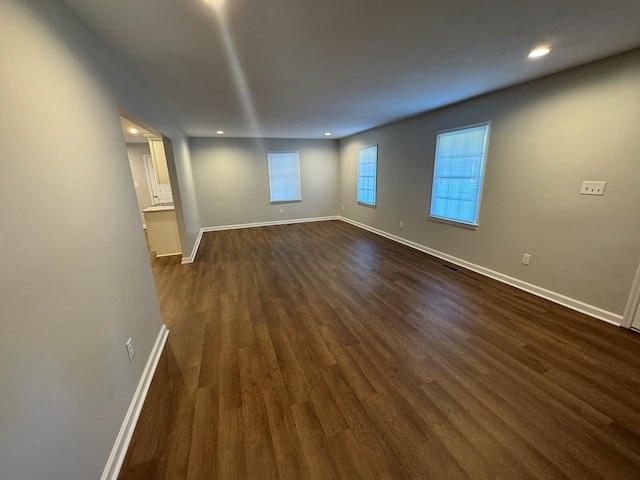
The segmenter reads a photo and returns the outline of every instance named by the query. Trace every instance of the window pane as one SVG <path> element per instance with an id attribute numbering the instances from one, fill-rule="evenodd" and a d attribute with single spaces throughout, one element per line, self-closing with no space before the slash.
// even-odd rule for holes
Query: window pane
<path id="1" fill-rule="evenodd" d="M 489 128 L 488 124 L 479 126 L 441 133 L 437 135 L 435 160 L 430 215 L 436 217 L 459 222 L 476 225 L 477 223 Z"/>
<path id="2" fill-rule="evenodd" d="M 358 150 L 358 168 L 357 191 L 357 202 L 373 205 L 376 205 L 376 186 L 377 164 L 377 145 L 363 147 Z"/>
<path id="3" fill-rule="evenodd" d="M 269 176 L 270 198 L 271 202 L 288 201 L 301 200 L 300 189 L 299 158 L 298 152 L 268 152 L 268 164 Z"/>

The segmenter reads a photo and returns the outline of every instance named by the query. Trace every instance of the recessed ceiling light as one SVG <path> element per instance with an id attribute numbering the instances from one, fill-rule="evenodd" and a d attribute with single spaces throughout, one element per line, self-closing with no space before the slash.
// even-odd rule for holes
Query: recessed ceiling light
<path id="1" fill-rule="evenodd" d="M 216 134 L 220 135 L 224 134 L 224 131 L 223 130 L 219 130 L 215 132 L 217 133 Z"/>
<path id="2" fill-rule="evenodd" d="M 333 134 L 331 132 L 327 132 L 323 134 L 326 136 L 330 136 Z"/>
<path id="3" fill-rule="evenodd" d="M 546 55 L 551 51 L 550 47 L 546 46 L 541 46 L 534 49 L 529 53 L 528 57 L 531 58 L 538 58 Z"/>
<path id="4" fill-rule="evenodd" d="M 133 134 L 137 134 L 138 132 L 139 131 L 135 128 L 131 128 L 130 127 L 129 132 Z"/>

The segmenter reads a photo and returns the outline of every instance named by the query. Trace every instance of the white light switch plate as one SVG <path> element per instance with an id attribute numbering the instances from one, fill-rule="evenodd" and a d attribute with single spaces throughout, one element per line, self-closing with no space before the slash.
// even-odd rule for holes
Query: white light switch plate
<path id="1" fill-rule="evenodd" d="M 604 195 L 606 185 L 606 181 L 583 181 L 580 193 L 582 195 L 595 195 L 600 196 Z"/>

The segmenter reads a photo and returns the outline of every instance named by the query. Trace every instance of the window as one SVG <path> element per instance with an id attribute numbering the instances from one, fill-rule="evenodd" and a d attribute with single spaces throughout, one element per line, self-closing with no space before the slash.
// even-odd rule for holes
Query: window
<path id="1" fill-rule="evenodd" d="M 489 122 L 476 126 L 443 132 L 437 134 L 430 216 L 438 218 L 475 226 L 477 223 L 489 132 Z"/>
<path id="2" fill-rule="evenodd" d="M 269 176 L 270 202 L 301 201 L 300 186 L 300 177 L 299 156 L 299 152 L 268 152 L 268 168 Z"/>
<path id="3" fill-rule="evenodd" d="M 369 205 L 376 205 L 376 192 L 377 170 L 377 145 L 363 147 L 358 150 L 358 165 L 357 188 L 357 202 Z"/>

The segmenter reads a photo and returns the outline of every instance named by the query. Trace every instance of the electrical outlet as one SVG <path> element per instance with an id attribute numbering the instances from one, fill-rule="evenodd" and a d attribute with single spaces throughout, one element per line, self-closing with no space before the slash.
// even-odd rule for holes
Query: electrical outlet
<path id="1" fill-rule="evenodd" d="M 283 214 L 284 213 L 284 209 L 282 208 L 280 208 L 279 211 L 280 214 Z"/>
<path id="2" fill-rule="evenodd" d="M 127 353 L 129 361 L 131 362 L 135 354 L 134 347 L 133 348 L 132 338 L 129 338 L 126 344 Z"/>
<path id="3" fill-rule="evenodd" d="M 603 196 L 606 185 L 607 182 L 603 181 L 583 181 L 580 193 L 582 195 L 592 195 Z"/>
<path id="4" fill-rule="evenodd" d="M 524 253 L 522 259 L 522 264 L 527 266 L 530 264 L 531 256 L 532 255 Z"/>
<path id="5" fill-rule="evenodd" d="M 345 207 L 346 206 L 342 205 L 342 211 L 345 211 Z"/>
<path id="6" fill-rule="evenodd" d="M 404 224 L 404 222 L 402 221 L 399 222 L 399 227 L 402 228 L 403 228 Z"/>

